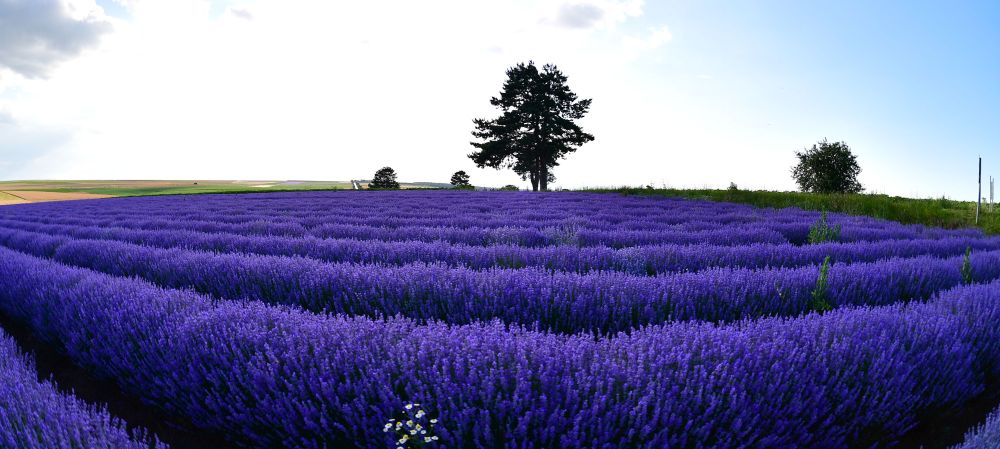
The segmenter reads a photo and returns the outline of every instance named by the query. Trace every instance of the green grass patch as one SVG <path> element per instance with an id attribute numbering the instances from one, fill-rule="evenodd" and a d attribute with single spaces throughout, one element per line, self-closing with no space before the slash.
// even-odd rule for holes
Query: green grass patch
<path id="1" fill-rule="evenodd" d="M 906 223 L 951 228 L 975 227 L 975 203 L 958 201 L 943 198 L 931 199 L 916 199 L 890 196 L 881 194 L 819 194 L 796 192 L 696 189 L 656 189 L 624 187 L 622 188 L 584 189 L 585 191 L 618 193 L 632 195 L 660 196 L 740 203 L 761 207 L 779 208 L 796 207 L 806 210 L 826 211 L 868 216 Z M 1000 234 L 1000 208 L 992 213 L 985 209 L 981 214 L 979 226 L 985 233 Z"/>

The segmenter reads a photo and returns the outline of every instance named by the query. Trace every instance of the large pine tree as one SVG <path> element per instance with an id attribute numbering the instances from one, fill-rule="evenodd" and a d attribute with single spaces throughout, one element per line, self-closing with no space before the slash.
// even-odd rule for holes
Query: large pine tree
<path id="1" fill-rule="evenodd" d="M 568 78 L 553 65 L 545 64 L 540 72 L 533 62 L 519 64 L 507 70 L 507 78 L 499 97 L 491 98 L 491 104 L 501 110 L 501 115 L 494 119 L 474 119 L 475 129 L 472 133 L 479 141 L 470 143 L 477 149 L 468 156 L 480 167 L 511 168 L 524 179 L 530 179 L 533 190 L 547 190 L 549 182 L 554 180 L 552 170 L 566 155 L 575 151 L 583 144 L 594 140 L 593 136 L 583 131 L 574 121 L 583 117 L 588 111 L 591 104 L 591 99 L 579 99 L 566 84 Z"/>

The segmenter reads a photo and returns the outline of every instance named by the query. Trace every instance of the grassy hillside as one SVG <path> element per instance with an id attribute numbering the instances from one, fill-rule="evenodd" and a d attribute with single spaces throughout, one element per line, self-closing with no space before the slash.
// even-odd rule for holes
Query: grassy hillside
<path id="1" fill-rule="evenodd" d="M 655 189 L 623 187 L 610 189 L 586 189 L 590 191 L 611 192 L 635 195 L 651 195 L 733 202 L 773 208 L 794 207 L 809 210 L 827 211 L 869 216 L 907 223 L 953 228 L 975 227 L 975 203 L 943 199 L 915 199 L 876 194 L 816 194 L 796 192 L 755 191 L 739 190 Z M 1000 234 L 1000 206 L 992 213 L 984 207 L 979 226 L 987 233 Z"/>

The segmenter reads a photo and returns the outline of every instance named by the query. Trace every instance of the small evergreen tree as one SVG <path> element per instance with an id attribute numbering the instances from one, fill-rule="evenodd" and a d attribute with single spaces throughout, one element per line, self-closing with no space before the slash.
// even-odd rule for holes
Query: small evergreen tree
<path id="1" fill-rule="evenodd" d="M 384 190 L 396 190 L 400 189 L 400 186 L 396 179 L 396 173 L 392 168 L 387 166 L 380 169 L 376 172 L 372 180 L 369 184 L 369 189 Z"/>
<path id="2" fill-rule="evenodd" d="M 831 143 L 824 139 L 803 152 L 796 152 L 799 162 L 792 170 L 793 177 L 802 191 L 817 193 L 857 193 L 863 190 L 857 178 L 861 171 L 855 156 L 845 142 L 837 142 Z"/>
<path id="3" fill-rule="evenodd" d="M 463 171 L 456 171 L 452 176 L 450 182 L 453 187 L 460 189 L 468 189 L 472 187 L 470 183 L 470 179 L 467 173 Z"/>

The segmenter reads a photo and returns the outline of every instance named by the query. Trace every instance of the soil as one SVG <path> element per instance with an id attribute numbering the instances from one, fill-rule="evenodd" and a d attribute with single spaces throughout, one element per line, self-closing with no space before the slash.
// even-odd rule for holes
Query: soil
<path id="1" fill-rule="evenodd" d="M 67 357 L 36 338 L 27 328 L 21 326 L 0 314 L 0 326 L 13 337 L 22 352 L 28 354 L 34 358 L 39 381 L 53 381 L 60 392 L 73 395 L 89 404 L 107 409 L 113 416 L 122 420 L 130 431 L 137 428 L 144 429 L 174 449 L 198 449 L 211 448 L 226 449 L 239 447 L 233 443 L 227 441 L 220 435 L 198 429 L 188 421 L 172 416 L 125 393 L 113 381 L 95 378 L 87 371 L 77 366 Z"/>
<path id="2" fill-rule="evenodd" d="M 85 193 L 66 192 L 20 191 L 6 191 L 2 192 L 28 202 L 60 201 L 69 200 L 94 199 L 112 197 L 109 195 L 105 195 Z"/>
<path id="3" fill-rule="evenodd" d="M 946 411 L 934 416 L 925 419 L 904 437 L 898 445 L 894 446 L 895 449 L 947 449 L 963 442 L 966 433 L 984 423 L 989 414 L 1000 405 L 1000 380 L 995 379 L 989 385 L 985 392 L 959 408 Z"/>
<path id="4" fill-rule="evenodd" d="M 17 204 L 25 203 L 26 201 L 16 196 L 0 191 L 0 205 Z"/>

